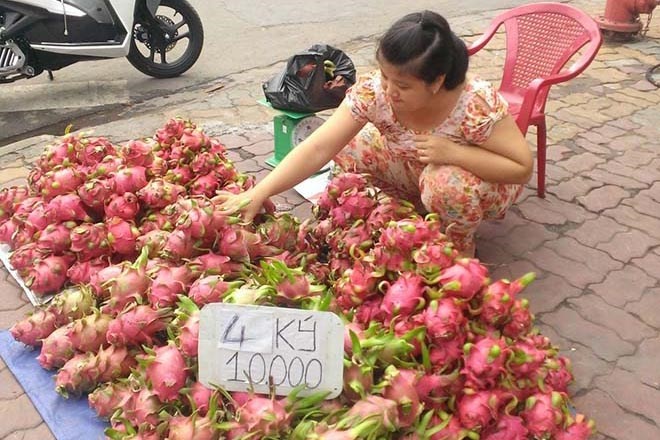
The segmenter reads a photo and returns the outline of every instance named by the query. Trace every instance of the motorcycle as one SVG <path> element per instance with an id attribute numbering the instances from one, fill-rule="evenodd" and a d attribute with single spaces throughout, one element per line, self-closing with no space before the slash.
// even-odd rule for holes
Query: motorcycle
<path id="1" fill-rule="evenodd" d="M 202 23 L 196 11 L 186 0 L 0 0 L 0 83 L 8 83 L 21 79 L 34 77 L 46 70 L 51 80 L 52 72 L 81 61 L 126 57 L 131 64 L 144 74 L 157 78 L 168 78 L 180 75 L 192 67 L 201 53 L 204 36 Z"/>

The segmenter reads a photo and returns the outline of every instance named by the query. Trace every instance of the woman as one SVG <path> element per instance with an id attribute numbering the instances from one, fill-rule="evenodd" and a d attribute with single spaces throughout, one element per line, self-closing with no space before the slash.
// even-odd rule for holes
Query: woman
<path id="1" fill-rule="evenodd" d="M 343 171 L 368 173 L 376 186 L 421 205 L 426 211 L 437 213 L 456 248 L 465 256 L 474 255 L 474 234 L 482 219 L 502 218 L 532 174 L 533 161 L 527 143 L 507 110 L 507 104 L 488 82 L 467 77 L 468 58 L 466 46 L 451 30 L 446 20 L 437 13 L 425 11 L 407 15 L 395 23 L 380 40 L 377 52 L 378 70 L 362 76 L 348 92 L 344 101 L 328 120 L 284 159 L 279 166 L 254 187 L 226 202 L 227 208 L 244 204 L 243 217 L 250 222 L 268 197 L 291 188 L 317 171 L 332 158 Z"/>

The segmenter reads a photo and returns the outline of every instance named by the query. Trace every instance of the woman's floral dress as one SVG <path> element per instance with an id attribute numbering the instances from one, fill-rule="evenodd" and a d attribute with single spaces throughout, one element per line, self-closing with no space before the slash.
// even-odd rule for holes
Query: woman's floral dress
<path id="1" fill-rule="evenodd" d="M 475 231 L 482 220 L 501 218 L 522 192 L 522 185 L 490 183 L 459 167 L 447 165 L 426 165 L 416 159 L 413 137 L 419 133 L 406 128 L 398 122 L 381 86 L 379 71 L 360 76 L 358 81 L 348 92 L 342 105 L 347 105 L 357 121 L 367 123 L 357 136 L 336 156 L 335 161 L 343 171 L 370 174 L 373 183 L 384 191 L 422 205 L 425 210 L 439 215 L 450 239 L 458 250 L 468 249 L 473 243 Z M 437 127 L 423 133 L 444 136 L 468 148 L 472 145 L 480 145 L 488 139 L 496 122 L 507 115 L 508 105 L 489 82 L 477 79 L 467 80 L 456 106 L 448 118 Z"/>

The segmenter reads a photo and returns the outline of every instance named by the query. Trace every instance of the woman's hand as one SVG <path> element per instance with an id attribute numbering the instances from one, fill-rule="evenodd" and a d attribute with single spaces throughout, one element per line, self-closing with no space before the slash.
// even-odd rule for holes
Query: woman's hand
<path id="1" fill-rule="evenodd" d="M 454 165 L 456 161 L 457 144 L 445 137 L 430 135 L 416 135 L 413 139 L 415 143 L 418 154 L 418 158 L 422 163 L 440 165 Z"/>
<path id="2" fill-rule="evenodd" d="M 262 196 L 253 188 L 236 195 L 229 196 L 220 206 L 221 210 L 229 214 L 240 213 L 244 221 L 249 223 L 253 221 L 254 217 L 260 212 L 267 198 Z"/>

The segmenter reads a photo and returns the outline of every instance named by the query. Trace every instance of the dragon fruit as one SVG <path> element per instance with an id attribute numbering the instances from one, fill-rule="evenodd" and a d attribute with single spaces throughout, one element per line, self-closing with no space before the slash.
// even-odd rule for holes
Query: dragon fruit
<path id="1" fill-rule="evenodd" d="M 378 293 L 377 287 L 384 274 L 383 272 L 378 272 L 370 264 L 360 261 L 356 261 L 352 268 L 348 269 L 336 283 L 334 289 L 337 294 L 348 299 L 349 304 L 354 305 L 362 304 L 368 298 Z"/>
<path id="2" fill-rule="evenodd" d="M 22 320 L 16 323 L 10 328 L 10 332 L 14 339 L 29 346 L 36 346 L 41 344 L 41 340 L 49 336 L 57 327 L 57 318 L 56 314 L 49 310 L 43 309 L 38 309 L 33 313 L 27 316 Z"/>
<path id="3" fill-rule="evenodd" d="M 21 227 L 19 224 L 12 219 L 10 219 L 0 223 L 0 243 L 11 245 L 9 246 L 13 250 L 16 246 L 15 238 Z"/>
<path id="4" fill-rule="evenodd" d="M 176 312 L 176 318 L 172 325 L 177 335 L 175 339 L 177 345 L 183 354 L 190 358 L 198 356 L 198 348 L 200 311 L 197 305 L 189 298 L 181 295 Z"/>
<path id="5" fill-rule="evenodd" d="M 465 428 L 472 429 L 485 429 L 495 420 L 501 403 L 500 399 L 496 393 L 484 390 L 470 393 L 466 393 L 457 401 L 457 410 L 460 422 Z"/>
<path id="6" fill-rule="evenodd" d="M 107 419 L 119 408 L 123 408 L 132 398 L 134 393 L 129 384 L 125 382 L 109 382 L 100 386 L 88 395 L 89 406 L 94 409 L 100 418 Z"/>
<path id="7" fill-rule="evenodd" d="M 101 349 L 97 353 L 93 352 L 81 353 L 76 355 L 66 362 L 58 372 L 55 379 L 56 385 L 56 391 L 66 397 L 70 395 L 78 395 L 92 390 L 102 383 L 108 382 L 127 376 L 136 364 L 135 357 L 124 347 L 110 346 Z"/>
<path id="8" fill-rule="evenodd" d="M 74 193 L 55 196 L 48 204 L 47 208 L 58 222 L 74 221 L 85 222 L 90 222 L 92 220 L 86 211 L 83 203 L 80 197 Z"/>
<path id="9" fill-rule="evenodd" d="M 232 278 L 240 275 L 245 271 L 245 267 L 243 264 L 231 261 L 230 257 L 210 252 L 195 258 L 189 262 L 189 266 L 193 272 L 193 273 L 203 275 L 222 275 L 226 278 Z"/>
<path id="10" fill-rule="evenodd" d="M 9 259 L 11 265 L 17 272 L 22 273 L 34 265 L 35 261 L 42 259 L 48 256 L 50 252 L 39 247 L 38 243 L 31 242 L 33 243 L 28 243 L 21 246 L 12 252 Z"/>
<path id="11" fill-rule="evenodd" d="M 127 220 L 134 220 L 140 209 L 139 201 L 135 194 L 129 192 L 125 192 L 120 195 L 116 194 L 111 195 L 104 207 L 105 217 L 118 217 Z"/>
<path id="12" fill-rule="evenodd" d="M 216 394 L 213 390 L 208 388 L 199 381 L 195 381 L 190 387 L 189 390 L 184 391 L 189 397 L 193 411 L 202 416 L 205 416 L 208 412 L 212 397 Z"/>
<path id="13" fill-rule="evenodd" d="M 502 340 L 489 337 L 484 337 L 474 344 L 470 343 L 466 344 L 464 348 L 465 353 L 464 366 L 462 372 L 466 377 L 466 382 L 468 386 L 479 389 L 483 389 L 493 387 L 502 373 L 505 371 L 504 365 L 510 351 Z"/>
<path id="14" fill-rule="evenodd" d="M 154 394 L 164 403 L 171 402 L 179 398 L 179 391 L 184 387 L 187 377 L 185 360 L 179 349 L 175 346 L 173 342 L 169 342 L 167 345 L 154 348 L 151 356 L 146 359 L 148 365 L 146 368 L 146 375 L 150 383 Z"/>
<path id="15" fill-rule="evenodd" d="M 502 333 L 508 337 L 514 339 L 525 336 L 531 329 L 533 322 L 533 316 L 529 309 L 529 303 L 527 299 L 516 299 L 510 312 L 510 320 L 503 326 Z"/>
<path id="16" fill-rule="evenodd" d="M 188 292 L 188 296 L 200 307 L 206 304 L 216 302 L 221 302 L 222 298 L 229 292 L 237 288 L 244 283 L 240 281 L 230 282 L 224 281 L 223 277 L 219 275 L 211 275 L 200 278 L 193 282 Z"/>
<path id="17" fill-rule="evenodd" d="M 388 432 L 393 432 L 397 430 L 399 426 L 397 402 L 377 395 L 369 395 L 355 403 L 352 407 L 336 425 L 336 427 L 343 430 L 349 428 L 356 427 L 365 422 L 369 421 L 371 438 L 379 438 L 378 434 L 383 435 Z"/>
<path id="18" fill-rule="evenodd" d="M 123 409 L 123 416 L 135 426 L 147 425 L 150 426 L 156 426 L 160 421 L 158 413 L 162 410 L 163 403 L 152 390 L 145 388 L 141 388 L 135 392 L 132 397 L 127 403 Z"/>
<path id="19" fill-rule="evenodd" d="M 96 351 L 107 342 L 106 335 L 107 330 L 112 319 L 109 315 L 101 314 L 97 309 L 94 312 L 70 323 L 66 327 L 69 331 L 68 335 L 72 345 L 75 349 L 81 352 L 85 352 Z"/>
<path id="20" fill-rule="evenodd" d="M 411 273 L 402 273 L 394 282 L 388 286 L 381 304 L 381 309 L 389 316 L 395 316 L 400 315 L 405 317 L 410 315 L 424 306 L 425 302 L 424 296 L 425 288 L 424 280 L 421 276 Z"/>
<path id="21" fill-rule="evenodd" d="M 70 249 L 71 243 L 70 235 L 72 227 L 75 226 L 75 223 L 60 224 L 50 225 L 38 233 L 37 243 L 39 247 L 45 251 L 55 254 L 61 254 Z"/>
<path id="22" fill-rule="evenodd" d="M 96 305 L 96 301 L 90 289 L 85 286 L 75 286 L 66 289 L 54 296 L 52 300 L 48 305 L 47 310 L 56 317 L 56 323 L 57 327 L 67 324 L 72 321 L 79 319 L 93 312 Z"/>
<path id="23" fill-rule="evenodd" d="M 203 195 L 207 197 L 213 197 L 216 193 L 220 187 L 220 183 L 215 173 L 212 172 L 198 177 L 192 181 L 190 189 L 190 193 L 194 195 Z"/>
<path id="24" fill-rule="evenodd" d="M 132 140 L 124 147 L 119 150 L 120 155 L 124 160 L 127 166 L 132 167 L 140 166 L 143 167 L 149 167 L 154 159 L 153 151 L 154 145 L 151 140 Z"/>
<path id="25" fill-rule="evenodd" d="M 525 422 L 526 426 L 531 434 L 538 438 L 549 438 L 555 435 L 565 421 L 565 412 L 567 411 L 565 394 L 554 391 L 550 393 L 538 393 L 529 397 L 525 403 L 525 408 L 520 414 Z"/>
<path id="26" fill-rule="evenodd" d="M 101 223 L 91 224 L 93 223 L 84 223 L 70 230 L 70 241 L 71 239 L 70 251 L 77 253 L 79 261 L 86 261 L 103 256 L 108 256 L 111 252 L 110 246 L 108 240 L 108 232 L 105 224 Z"/>
<path id="27" fill-rule="evenodd" d="M 152 279 L 151 289 L 147 293 L 147 297 L 150 303 L 156 308 L 173 306 L 177 300 L 177 296 L 185 294 L 188 290 L 193 279 L 192 271 L 186 266 L 173 267 L 161 266 L 156 269 L 149 272 Z"/>
<path id="28" fill-rule="evenodd" d="M 254 434 L 258 434 L 260 438 L 271 436 L 276 437 L 289 426 L 290 418 L 290 414 L 287 412 L 285 400 L 279 400 L 270 397 L 252 396 L 248 401 L 237 410 L 238 419 L 238 423 L 247 429 L 247 431 Z"/>
<path id="29" fill-rule="evenodd" d="M 166 182 L 179 185 L 187 185 L 193 178 L 193 173 L 189 167 L 179 162 L 179 165 L 169 169 L 168 170 L 163 178 Z"/>
<path id="30" fill-rule="evenodd" d="M 136 194 L 140 190 L 147 185 L 146 168 L 142 166 L 134 166 L 132 167 L 122 168 L 113 173 L 111 181 L 111 186 L 114 192 L 118 195 L 122 195 L 126 193 Z"/>
<path id="31" fill-rule="evenodd" d="M 37 359 L 39 363 L 43 368 L 48 369 L 59 368 L 75 355 L 75 349 L 71 340 L 69 328 L 65 327 L 60 327 L 55 330 L 42 341 L 42 346 L 41 351 Z"/>
<path id="32" fill-rule="evenodd" d="M 32 211 L 27 216 L 25 223 L 29 226 L 38 231 L 41 231 L 50 225 L 58 222 L 58 213 L 50 207 L 50 203 L 37 203 Z M 60 197 L 66 197 L 64 196 L 57 196 L 54 200 Z"/>
<path id="33" fill-rule="evenodd" d="M 180 415 L 172 417 L 169 422 L 168 440 L 218 440 L 220 437 L 220 432 L 214 426 L 214 422 L 209 418 L 194 414 L 191 417 Z"/>
<path id="34" fill-rule="evenodd" d="M 485 440 L 528 440 L 528 430 L 525 426 L 522 419 L 517 416 L 505 415 L 501 416 L 493 427 L 487 430 L 481 438 Z"/>
<path id="35" fill-rule="evenodd" d="M 140 232 L 133 222 L 125 220 L 120 217 L 112 217 L 106 219 L 107 235 L 108 242 L 113 253 L 131 257 L 136 253 L 136 245 Z"/>
<path id="36" fill-rule="evenodd" d="M 487 275 L 488 273 L 486 267 L 481 264 L 475 259 L 462 258 L 457 260 L 454 265 L 442 271 L 439 278 L 439 282 L 443 285 L 442 291 L 449 295 L 466 300 L 472 299 L 475 295 L 488 281 Z"/>
<path id="37" fill-rule="evenodd" d="M 45 200 L 49 201 L 56 196 L 74 192 L 84 181 L 83 177 L 78 170 L 71 167 L 59 167 L 59 166 L 43 175 L 41 193 Z"/>
<path id="38" fill-rule="evenodd" d="M 173 260 L 190 259 L 198 253 L 195 248 L 195 242 L 188 231 L 177 229 L 168 235 L 161 253 L 165 257 Z"/>
<path id="39" fill-rule="evenodd" d="M 26 285 L 37 295 L 42 295 L 60 290 L 67 280 L 67 272 L 71 264 L 71 258 L 60 256 L 50 256 L 41 260 L 37 260 L 33 268 L 28 271 L 27 275 L 24 279 Z"/>
<path id="40" fill-rule="evenodd" d="M 78 195 L 83 203 L 97 212 L 103 212 L 104 202 L 109 199 L 112 194 L 113 194 L 110 180 L 106 179 L 89 179 L 82 185 L 77 190 Z"/>
<path id="41" fill-rule="evenodd" d="M 509 317 L 517 294 L 525 287 L 534 280 L 535 274 L 531 272 L 512 282 L 505 279 L 499 280 L 487 286 L 483 295 L 480 319 L 489 326 L 499 326 L 505 323 Z"/>
<path id="42" fill-rule="evenodd" d="M 583 414 L 577 414 L 574 419 L 565 430 L 558 431 L 555 436 L 555 440 L 587 440 L 594 431 L 595 423 L 591 420 L 586 420 Z"/>
<path id="43" fill-rule="evenodd" d="M 28 186 L 11 186 L 11 187 L 0 188 L 0 222 L 10 218 L 13 214 L 16 206 L 29 197 L 30 192 Z"/>
<path id="44" fill-rule="evenodd" d="M 126 305 L 136 302 L 146 296 L 146 293 L 151 284 L 151 280 L 146 273 L 146 266 L 148 259 L 147 249 L 143 249 L 140 255 L 133 264 L 126 262 L 120 264 L 120 273 L 103 284 L 102 288 L 109 293 L 109 299 L 102 309 L 103 312 L 115 315 L 125 308 Z M 111 273 L 116 269 L 107 268 L 108 272 Z"/>
<path id="45" fill-rule="evenodd" d="M 94 166 L 103 161 L 104 158 L 108 156 L 114 156 L 117 152 L 114 146 L 108 139 L 101 137 L 95 137 L 97 138 L 81 139 L 81 148 L 76 150 L 76 154 L 78 162 L 86 166 Z"/>
<path id="46" fill-rule="evenodd" d="M 143 344 L 153 345 L 157 333 L 164 330 L 171 319 L 171 311 L 167 309 L 155 309 L 148 305 L 138 305 L 134 304 L 129 306 L 114 318 L 109 324 L 107 328 L 106 337 L 109 343 L 121 346 L 139 346 Z"/>
<path id="47" fill-rule="evenodd" d="M 441 298 L 443 299 L 431 301 L 423 313 L 424 321 L 427 331 L 428 336 L 433 340 L 450 340 L 465 332 L 467 322 L 461 304 L 453 298 Z"/>
<path id="48" fill-rule="evenodd" d="M 383 382 L 378 385 L 382 387 L 382 397 L 397 402 L 398 416 L 398 424 L 399 428 L 404 428 L 412 426 L 417 420 L 422 411 L 423 407 L 416 389 L 416 385 L 418 380 L 418 371 L 407 369 L 398 369 L 392 365 L 385 368 Z"/>
<path id="49" fill-rule="evenodd" d="M 186 194 L 185 187 L 177 184 L 167 182 L 161 178 L 155 178 L 148 182 L 137 194 L 139 198 L 145 205 L 154 209 L 158 209 L 163 208 L 168 205 L 175 202 L 181 196 Z"/>

